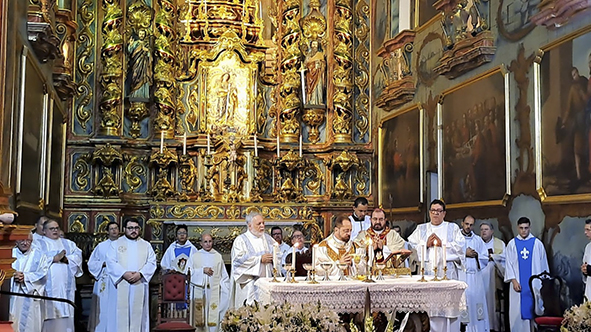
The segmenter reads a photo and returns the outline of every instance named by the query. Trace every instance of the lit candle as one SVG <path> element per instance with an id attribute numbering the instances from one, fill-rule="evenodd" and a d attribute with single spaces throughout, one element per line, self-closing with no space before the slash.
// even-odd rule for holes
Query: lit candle
<path id="1" fill-rule="evenodd" d="M 255 133 L 254 138 L 254 153 L 255 157 L 258 157 L 258 148 L 257 137 Z"/>
<path id="2" fill-rule="evenodd" d="M 259 17 L 262 21 L 263 17 L 263 10 L 262 1 L 259 1 Z"/>
<path id="3" fill-rule="evenodd" d="M 421 269 L 424 269 L 425 256 L 426 246 L 424 243 L 421 246 Z"/>
<path id="4" fill-rule="evenodd" d="M 279 251 L 279 245 L 278 243 L 274 243 L 273 248 L 273 268 L 278 271 L 277 264 L 278 266 L 278 262 L 277 255 Z"/>
<path id="5" fill-rule="evenodd" d="M 211 152 L 210 151 L 210 135 L 208 132 L 207 137 L 207 153 L 209 156 Z"/>
<path id="6" fill-rule="evenodd" d="M 161 131 L 160 146 L 160 153 L 163 153 L 164 139 L 164 131 Z"/>
<path id="7" fill-rule="evenodd" d="M 373 267 L 374 253 L 373 247 L 373 243 L 371 239 L 369 239 L 368 242 L 368 258 L 369 260 L 368 265 L 369 267 Z"/>
<path id="8" fill-rule="evenodd" d="M 299 140 L 299 156 L 301 159 L 302 155 L 302 149 L 303 141 L 303 137 L 304 136 L 300 135 Z"/>
<path id="9" fill-rule="evenodd" d="M 279 160 L 280 156 L 280 141 L 279 134 L 277 134 L 276 142 L 277 150 L 277 157 Z"/>
<path id="10" fill-rule="evenodd" d="M 433 268 L 437 267 L 438 263 L 437 256 L 437 244 L 438 244 L 437 240 L 434 240 L 434 244 L 433 248 L 434 252 L 434 262 L 431 263 L 435 265 L 432 265 Z"/>
<path id="11" fill-rule="evenodd" d="M 296 249 L 298 245 L 296 242 L 292 247 L 292 267 L 295 271 L 296 267 Z"/>
<path id="12" fill-rule="evenodd" d="M 187 147 L 187 136 L 186 131 L 183 136 L 183 155 L 186 155 L 187 153 L 186 149 Z"/>
<path id="13" fill-rule="evenodd" d="M 314 244 L 312 248 L 312 261 L 313 269 L 316 269 L 316 253 L 318 249 L 318 244 Z"/>

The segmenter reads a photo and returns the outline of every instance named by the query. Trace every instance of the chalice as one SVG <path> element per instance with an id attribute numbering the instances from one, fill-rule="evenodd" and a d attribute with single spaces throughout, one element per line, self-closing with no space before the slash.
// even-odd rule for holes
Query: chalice
<path id="1" fill-rule="evenodd" d="M 291 279 L 291 264 L 284 264 L 283 267 L 286 272 L 284 282 L 289 282 Z"/>
<path id="2" fill-rule="evenodd" d="M 321 263 L 320 266 L 325 272 L 324 277 L 322 280 L 323 281 L 330 281 L 329 274 L 333 267 L 333 263 L 327 262 L 323 262 L 325 263 Z"/>
<path id="3" fill-rule="evenodd" d="M 346 263 L 338 263 L 337 266 L 340 270 L 339 276 L 340 274 L 340 276 L 338 280 L 341 281 L 346 281 L 348 280 L 346 276 L 345 275 L 345 271 L 348 267 L 349 265 Z"/>
<path id="4" fill-rule="evenodd" d="M 307 272 L 307 276 L 305 280 L 306 281 L 310 281 L 311 279 L 311 270 L 313 269 L 312 264 L 306 263 L 305 264 L 304 262 L 303 267 Z"/>
<path id="5" fill-rule="evenodd" d="M 378 262 L 380 263 L 376 263 L 376 267 L 378 270 L 378 275 L 376 279 L 377 280 L 385 280 L 383 274 L 383 270 L 386 266 L 386 264 L 382 262 Z"/>

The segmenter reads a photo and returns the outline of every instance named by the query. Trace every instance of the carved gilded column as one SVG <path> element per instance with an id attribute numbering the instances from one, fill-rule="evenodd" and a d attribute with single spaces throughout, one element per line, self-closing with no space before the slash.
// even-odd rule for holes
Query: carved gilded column
<path id="1" fill-rule="evenodd" d="M 77 20 L 80 26 L 77 32 L 77 36 L 75 45 L 76 53 L 74 66 L 74 80 L 76 83 L 76 95 L 74 101 L 74 109 L 72 112 L 73 122 L 72 131 L 77 135 L 88 135 L 92 132 L 93 128 L 91 119 L 93 114 L 94 104 L 94 93 L 93 74 L 96 69 L 95 46 L 95 34 L 97 23 L 95 19 L 96 15 L 95 13 L 97 4 L 91 0 L 83 0 L 79 5 L 77 12 Z"/>
<path id="2" fill-rule="evenodd" d="M 121 6 L 118 0 L 103 0 L 103 7 L 105 14 L 102 25 L 102 31 L 103 43 L 101 47 L 101 53 L 102 71 L 100 74 L 101 97 L 99 105 L 99 110 L 101 115 L 100 128 L 99 132 L 104 135 L 111 136 L 119 136 L 121 132 L 122 102 L 122 59 L 123 37 L 121 33 L 123 17 Z"/>
<path id="3" fill-rule="evenodd" d="M 280 66 L 282 80 L 279 93 L 282 98 L 282 103 L 279 117 L 280 123 L 280 134 L 284 142 L 297 142 L 299 138 L 300 128 L 298 117 L 301 105 L 300 94 L 301 81 L 299 71 L 301 64 L 301 54 L 300 45 L 301 31 L 299 23 L 301 18 L 301 9 L 299 0 L 285 0 L 283 5 L 282 21 L 281 23 L 283 32 L 281 44 L 282 54 L 282 60 Z"/>
<path id="4" fill-rule="evenodd" d="M 159 8 L 156 17 L 155 51 L 154 82 L 155 87 L 154 96 L 154 100 L 156 108 L 156 117 L 154 121 L 154 128 L 155 132 L 165 132 L 165 137 L 172 138 L 174 134 L 174 117 L 176 105 L 177 88 L 175 78 L 176 54 L 175 56 L 174 47 L 177 36 L 174 27 L 176 12 L 175 2 L 168 0 L 159 0 L 158 3 Z"/>
<path id="5" fill-rule="evenodd" d="M 370 116 L 369 111 L 370 97 L 369 99 L 370 67 L 370 59 L 369 42 L 370 30 L 369 26 L 370 18 L 370 6 L 366 0 L 358 0 L 355 6 L 355 15 L 356 19 L 355 32 L 355 50 L 354 54 L 355 62 L 355 84 L 356 90 L 354 94 L 355 102 L 355 108 L 356 116 L 354 120 L 355 129 L 358 134 L 358 142 L 365 142 L 369 141 Z"/>
<path id="6" fill-rule="evenodd" d="M 351 0 L 337 0 L 335 3 L 335 11 L 334 24 L 335 30 L 334 37 L 334 71 L 333 75 L 334 91 L 334 119 L 333 123 L 334 141 L 340 143 L 352 142 L 352 122 L 353 112 L 351 100 L 353 87 L 352 76 L 353 64 L 352 53 L 353 49 L 352 36 L 352 19 L 353 17 Z"/>

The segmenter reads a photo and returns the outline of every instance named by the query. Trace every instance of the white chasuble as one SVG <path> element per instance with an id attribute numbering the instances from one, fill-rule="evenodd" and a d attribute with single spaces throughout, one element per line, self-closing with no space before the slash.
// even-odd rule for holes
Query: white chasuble
<path id="1" fill-rule="evenodd" d="M 210 332 L 216 332 L 221 330 L 221 322 L 229 306 L 230 284 L 230 280 L 221 255 L 215 249 L 211 249 L 209 252 L 201 249 L 192 258 L 191 277 L 193 286 L 193 293 L 194 303 L 198 305 L 194 307 L 194 321 L 197 331 Z M 213 275 L 209 276 L 202 271 L 206 267 L 213 269 Z"/>
<path id="2" fill-rule="evenodd" d="M 109 296 L 109 314 L 108 331 L 125 332 L 150 332 L 149 317 L 149 283 L 156 269 L 156 260 L 154 251 L 150 243 L 140 238 L 132 240 L 123 235 L 113 245 L 107 256 L 107 272 L 116 289 L 116 296 Z M 143 277 L 132 285 L 122 277 L 127 272 L 139 272 Z"/>
<path id="3" fill-rule="evenodd" d="M 231 284 L 231 306 L 237 308 L 242 307 L 246 300 L 247 305 L 252 304 L 256 299 L 256 291 L 255 282 L 259 277 L 272 277 L 272 264 L 263 264 L 261 260 L 262 254 L 272 254 L 275 241 L 269 234 L 265 233 L 258 237 L 248 231 L 237 237 L 234 241 L 231 252 L 232 264 L 232 271 L 230 280 Z"/>
<path id="4" fill-rule="evenodd" d="M 328 272 L 328 276 L 340 276 L 340 269 L 335 265 L 344 255 L 352 255 L 356 253 L 356 246 L 353 241 L 344 242 L 336 238 L 333 233 L 318 244 L 318 250 L 316 260 L 316 265 L 315 269 L 319 272 L 319 275 L 323 275 Z M 327 271 L 321 268 L 321 263 L 334 263 L 331 269 Z"/>
<path id="5" fill-rule="evenodd" d="M 477 235 L 471 233 L 465 237 L 465 249 L 470 248 L 474 250 L 478 254 L 478 258 L 466 257 L 464 270 L 460 274 L 460 280 L 464 281 L 469 285 L 465 292 L 466 296 L 467 310 L 462 320 L 467 323 L 466 332 L 485 332 L 489 331 L 490 325 L 488 319 L 488 312 L 482 270 L 486 267 L 488 260 L 488 255 L 483 240 Z"/>
<path id="6" fill-rule="evenodd" d="M 89 271 L 95 279 L 92 298 L 90 315 L 89 317 L 88 328 L 90 332 L 108 332 L 107 328 L 109 300 L 109 296 L 115 296 L 116 290 L 113 283 L 106 272 L 106 267 L 107 255 L 116 241 L 108 239 L 96 245 L 88 261 L 88 267 Z"/>
<path id="7" fill-rule="evenodd" d="M 45 278 L 52 259 L 44 255 L 37 249 L 31 247 L 26 253 L 22 253 L 18 248 L 13 248 L 13 255 L 16 259 L 12 264 L 13 270 L 24 273 L 24 283 L 16 282 L 13 277 L 11 284 L 11 291 L 17 293 L 36 295 L 45 295 Z M 40 299 L 11 296 L 10 301 L 10 320 L 13 322 L 12 326 L 14 331 L 19 332 L 40 332 L 42 328 L 43 318 Z"/>

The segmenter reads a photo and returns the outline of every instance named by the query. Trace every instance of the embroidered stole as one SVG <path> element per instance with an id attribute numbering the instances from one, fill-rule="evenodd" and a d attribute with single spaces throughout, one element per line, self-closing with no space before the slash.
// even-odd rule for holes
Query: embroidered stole
<path id="1" fill-rule="evenodd" d="M 118 331 L 140 332 L 142 329 L 142 324 L 141 320 L 143 316 L 144 307 L 145 289 L 144 285 L 139 282 L 134 285 L 133 300 L 133 308 L 129 307 L 130 290 L 132 286 L 126 280 L 122 280 L 117 286 L 117 306 L 120 314 L 117 317 L 117 327 Z M 115 244 L 117 252 L 117 258 L 120 265 L 125 269 L 129 266 L 129 261 L 134 260 L 138 262 L 138 271 L 141 267 L 140 264 L 147 261 L 148 252 L 144 242 L 137 240 L 137 250 L 133 258 L 129 256 L 126 237 L 122 235 Z"/>

